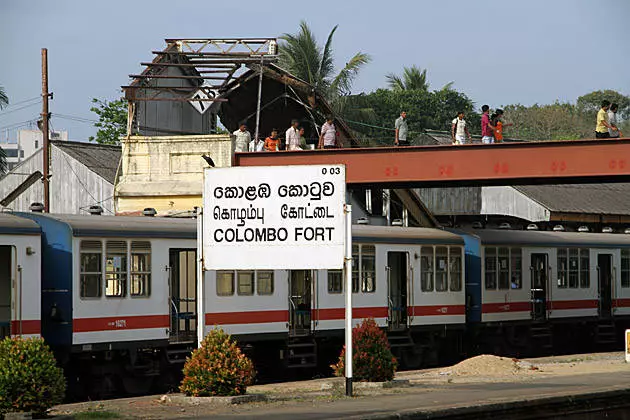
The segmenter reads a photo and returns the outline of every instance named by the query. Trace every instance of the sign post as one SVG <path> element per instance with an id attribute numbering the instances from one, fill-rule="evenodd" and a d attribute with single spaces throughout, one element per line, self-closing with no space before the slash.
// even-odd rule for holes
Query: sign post
<path id="1" fill-rule="evenodd" d="M 198 207 L 196 210 L 197 224 L 197 274 L 196 272 L 197 280 L 197 335 L 198 347 L 200 347 L 205 336 L 205 285 L 203 273 L 204 273 L 204 261 L 203 257 L 204 253 L 203 240 L 203 209 Z"/>
<path id="2" fill-rule="evenodd" d="M 346 226 L 345 261 L 344 259 L 346 304 L 345 313 L 345 347 L 346 345 L 345 360 L 346 392 L 346 396 L 352 396 L 353 359 L 352 332 L 352 216 L 351 205 L 345 205 Z"/>

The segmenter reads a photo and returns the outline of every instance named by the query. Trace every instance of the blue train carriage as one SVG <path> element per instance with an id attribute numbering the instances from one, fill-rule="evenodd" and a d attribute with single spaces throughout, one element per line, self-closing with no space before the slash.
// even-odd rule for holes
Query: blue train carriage
<path id="1" fill-rule="evenodd" d="M 196 292 L 196 224 L 194 220 L 141 217 L 54 215 L 38 213 L 20 213 L 21 217 L 35 221 L 42 231 L 42 335 L 53 348 L 65 371 L 73 394 L 94 397 L 108 396 L 120 391 L 128 393 L 147 392 L 154 380 L 171 366 L 181 371 L 183 358 L 176 355 L 186 353 L 195 346 Z M 177 350 L 172 361 L 173 345 L 186 348 Z"/>
<path id="2" fill-rule="evenodd" d="M 41 332 L 40 313 L 40 274 L 41 266 L 40 261 L 42 254 L 41 250 L 40 227 L 32 221 L 23 219 L 9 213 L 0 213 L 0 340 L 7 336 L 15 336 L 32 337 L 39 336 Z"/>
<path id="3" fill-rule="evenodd" d="M 476 254 L 481 262 L 479 272 L 470 271 L 467 280 L 470 293 L 469 322 L 479 322 L 483 328 L 482 350 L 502 354 L 546 354 L 553 350 L 565 352 L 586 351 L 614 347 L 627 324 L 630 312 L 630 235 L 617 234 L 527 230 L 523 231 L 478 229 L 467 242 L 467 253 Z"/>

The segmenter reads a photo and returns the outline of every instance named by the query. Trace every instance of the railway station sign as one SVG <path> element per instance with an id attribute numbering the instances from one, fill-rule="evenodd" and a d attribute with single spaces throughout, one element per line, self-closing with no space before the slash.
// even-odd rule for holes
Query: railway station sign
<path id="1" fill-rule="evenodd" d="M 316 269 L 342 269 L 344 260 L 345 226 L 344 204 L 346 200 L 345 193 L 345 165 L 298 165 L 300 166 L 206 168 L 204 174 L 203 207 L 203 257 L 205 270 Z"/>

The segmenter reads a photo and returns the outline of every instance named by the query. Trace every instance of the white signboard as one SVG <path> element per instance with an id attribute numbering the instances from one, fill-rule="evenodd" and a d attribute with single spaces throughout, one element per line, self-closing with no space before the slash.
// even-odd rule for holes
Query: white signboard
<path id="1" fill-rule="evenodd" d="M 344 260 L 345 219 L 344 214 L 345 192 L 345 165 L 307 165 L 305 166 L 206 168 L 204 173 L 203 210 L 203 253 L 205 270 L 262 269 L 342 269 Z"/>
<path id="2" fill-rule="evenodd" d="M 204 114 L 213 103 L 207 99 L 213 99 L 215 96 L 213 91 L 203 90 L 205 89 L 200 89 L 194 93 L 189 102 L 200 114 Z"/>

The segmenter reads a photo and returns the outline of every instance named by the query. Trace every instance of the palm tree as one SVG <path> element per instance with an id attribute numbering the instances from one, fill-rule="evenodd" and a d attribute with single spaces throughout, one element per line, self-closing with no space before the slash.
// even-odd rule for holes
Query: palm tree
<path id="1" fill-rule="evenodd" d="M 0 88 L 0 109 L 2 109 L 9 104 L 9 100 L 8 97 L 5 92 L 3 87 L 1 85 Z"/>
<path id="2" fill-rule="evenodd" d="M 427 82 L 427 69 L 421 69 L 414 65 L 411 67 L 404 67 L 402 77 L 390 72 L 386 77 L 390 88 L 395 91 L 410 90 L 417 90 L 428 91 L 429 85 Z"/>
<path id="3" fill-rule="evenodd" d="M 295 34 L 286 33 L 280 37 L 280 66 L 299 78 L 310 83 L 320 93 L 333 102 L 339 97 L 350 93 L 353 80 L 364 65 L 370 62 L 371 58 L 368 54 L 357 52 L 336 75 L 333 60 L 333 53 L 332 44 L 333 36 L 338 26 L 332 29 L 323 48 L 318 44 L 313 33 L 305 21 L 301 21 L 299 31 Z"/>

